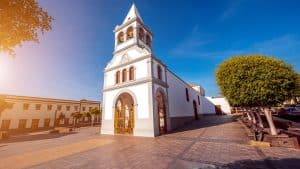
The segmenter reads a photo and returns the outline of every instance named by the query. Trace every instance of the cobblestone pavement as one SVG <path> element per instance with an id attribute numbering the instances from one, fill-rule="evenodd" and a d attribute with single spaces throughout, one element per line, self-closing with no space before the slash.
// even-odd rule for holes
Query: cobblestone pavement
<path id="1" fill-rule="evenodd" d="M 204 116 L 198 121 L 196 121 L 175 132 L 155 138 L 147 138 L 127 136 L 110 136 L 97 134 L 100 128 L 82 128 L 77 133 L 66 135 L 44 135 L 28 138 L 24 141 L 16 139 L 9 140 L 5 142 L 0 142 L 0 168 L 8 169 L 13 168 L 56 169 L 60 168 L 77 169 L 112 168 L 128 168 L 144 169 L 153 168 L 157 169 L 164 168 L 176 169 L 189 168 L 207 168 L 209 169 L 222 168 L 234 169 L 239 168 L 260 168 L 277 169 L 281 168 L 292 169 L 300 168 L 300 150 L 273 147 L 269 148 L 258 148 L 249 145 L 243 127 L 235 120 L 236 116 Z"/>

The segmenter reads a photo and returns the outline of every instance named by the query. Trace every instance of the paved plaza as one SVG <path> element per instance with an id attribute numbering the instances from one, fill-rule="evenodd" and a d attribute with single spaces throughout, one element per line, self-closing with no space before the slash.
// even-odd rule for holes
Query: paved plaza
<path id="1" fill-rule="evenodd" d="M 278 168 L 295 169 L 300 168 L 300 150 L 272 147 L 268 148 L 254 147 L 248 144 L 244 129 L 240 123 L 235 120 L 237 116 L 205 116 L 186 126 L 181 130 L 162 136 L 154 138 L 147 138 L 127 136 L 116 136 L 98 135 L 99 129 L 98 127 L 81 128 L 70 134 L 49 134 L 41 132 L 0 141 L 0 168 L 7 169 L 27 168 L 42 169 L 52 169 L 65 168 L 76 169 L 111 168 L 128 168 L 144 169 L 153 168 L 157 169 L 164 168 L 176 169 L 191 168 L 229 168 L 227 169 L 243 168 L 280 169 Z"/>

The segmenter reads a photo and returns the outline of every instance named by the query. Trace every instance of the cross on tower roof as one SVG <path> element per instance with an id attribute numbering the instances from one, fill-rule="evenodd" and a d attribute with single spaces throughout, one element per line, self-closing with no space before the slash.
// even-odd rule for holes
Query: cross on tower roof
<path id="1" fill-rule="evenodd" d="M 139 18 L 142 23 L 143 21 L 134 3 L 133 3 L 128 13 L 123 22 L 123 24 L 127 22 L 129 20 L 133 18 Z"/>

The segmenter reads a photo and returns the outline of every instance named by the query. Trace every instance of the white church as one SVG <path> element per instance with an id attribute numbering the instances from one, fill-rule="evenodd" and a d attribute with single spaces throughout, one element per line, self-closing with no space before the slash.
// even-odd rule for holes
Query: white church
<path id="1" fill-rule="evenodd" d="M 107 65 L 104 71 L 103 100 L 103 108 L 101 133 L 113 135 L 116 134 L 123 134 L 137 136 L 153 137 L 164 134 L 187 123 L 198 119 L 200 114 L 215 113 L 215 107 L 205 96 L 204 89 L 199 86 L 192 85 L 187 83 L 167 68 L 167 66 L 152 53 L 152 43 L 153 39 L 151 31 L 144 23 L 134 3 L 130 9 L 122 24 L 115 27 L 115 46 L 113 56 L 111 60 Z"/>

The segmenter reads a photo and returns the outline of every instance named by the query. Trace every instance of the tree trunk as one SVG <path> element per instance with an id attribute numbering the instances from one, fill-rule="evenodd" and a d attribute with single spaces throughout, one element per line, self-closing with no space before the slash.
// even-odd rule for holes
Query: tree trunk
<path id="1" fill-rule="evenodd" d="M 257 115 L 258 123 L 259 127 L 264 128 L 262 118 L 261 120 L 260 112 L 258 109 L 256 112 L 255 110 L 256 117 Z"/>
<path id="2" fill-rule="evenodd" d="M 91 118 L 91 126 L 93 126 L 94 119 L 94 115 L 92 115 Z"/>
<path id="3" fill-rule="evenodd" d="M 246 113 L 249 121 L 252 121 L 252 118 L 249 112 L 247 110 Z"/>
<path id="4" fill-rule="evenodd" d="M 251 115 L 252 119 L 252 123 L 255 124 L 257 123 L 256 118 L 252 110 L 249 110 L 249 114 Z"/>
<path id="5" fill-rule="evenodd" d="M 76 124 L 75 125 L 76 122 L 74 116 L 73 119 L 73 128 L 75 128 Z"/>
<path id="6" fill-rule="evenodd" d="M 271 111 L 270 112 L 269 108 L 263 108 L 264 113 L 265 115 L 270 128 L 270 134 L 273 135 L 278 135 L 276 128 L 274 124 Z"/>

